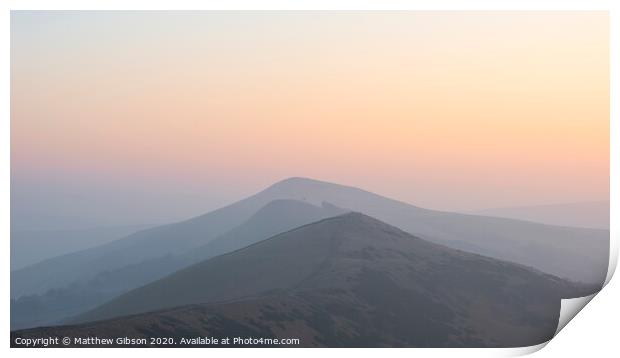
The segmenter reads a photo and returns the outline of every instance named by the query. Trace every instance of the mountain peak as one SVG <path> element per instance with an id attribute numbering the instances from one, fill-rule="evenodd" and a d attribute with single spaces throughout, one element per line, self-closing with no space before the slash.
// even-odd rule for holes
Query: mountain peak
<path id="1" fill-rule="evenodd" d="M 360 189 L 339 184 L 307 178 L 299 177 L 291 177 L 286 179 L 276 182 L 259 194 L 271 196 L 272 198 L 282 198 L 306 201 L 320 206 L 323 201 L 328 201 L 335 196 L 340 196 L 347 192 L 349 196 L 365 192 Z"/>
<path id="2" fill-rule="evenodd" d="M 339 185 L 337 184 L 331 183 L 314 179 L 302 177 L 290 177 L 279 181 L 271 185 L 270 188 L 293 187 L 299 186 L 320 185 Z"/>
<path id="3" fill-rule="evenodd" d="M 320 222 L 314 224 L 318 226 L 329 226 L 333 232 L 343 232 L 356 233 L 365 236 L 369 234 L 379 234 L 377 233 L 400 236 L 406 236 L 416 240 L 418 238 L 397 228 L 373 217 L 357 212 L 351 211 L 340 215 L 324 219 Z M 350 238 L 357 239 L 354 235 Z"/>

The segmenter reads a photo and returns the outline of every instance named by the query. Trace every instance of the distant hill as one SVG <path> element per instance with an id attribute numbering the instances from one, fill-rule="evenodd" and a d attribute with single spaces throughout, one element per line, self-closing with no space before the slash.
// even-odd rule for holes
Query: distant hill
<path id="1" fill-rule="evenodd" d="M 143 225 L 134 225 L 130 226 L 108 227 L 100 227 L 77 229 L 51 230 L 47 229 L 27 230 L 29 229 L 11 229 L 11 270 L 17 270 L 57 256 L 79 251 L 107 243 L 124 237 L 135 232 L 146 229 L 149 226 Z"/>
<path id="2" fill-rule="evenodd" d="M 43 328 L 13 332 L 12 338 L 53 336 L 144 337 L 251 336 L 256 337 L 301 338 L 301 346 L 354 346 L 457 347 L 480 346 L 503 347 L 534 345 L 550 339 L 557 328 L 561 298 L 580 296 L 593 292 L 598 287 L 575 284 L 526 267 L 456 250 L 422 240 L 394 227 L 362 214 L 350 213 L 303 226 L 233 252 L 204 261 L 150 284 L 127 293 L 112 301 L 75 318 L 72 322 L 102 321 L 77 325 Z"/>
<path id="3" fill-rule="evenodd" d="M 590 201 L 588 202 L 583 202 L 560 204 L 499 208 L 480 210 L 472 213 L 476 214 L 501 217 L 532 221 L 552 225 L 605 229 L 609 230 L 610 224 L 610 201 Z"/>

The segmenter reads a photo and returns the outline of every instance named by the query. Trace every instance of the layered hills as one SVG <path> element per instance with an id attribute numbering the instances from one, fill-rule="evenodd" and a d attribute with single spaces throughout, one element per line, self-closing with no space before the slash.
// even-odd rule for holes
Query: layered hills
<path id="1" fill-rule="evenodd" d="M 157 281 L 131 291 L 95 309 L 75 317 L 70 325 L 13 332 L 13 337 L 65 336 L 132 337 L 172 337 L 177 338 L 203 336 L 251 336 L 269 338 L 299 338 L 301 346 L 404 346 L 408 347 L 443 346 L 455 347 L 474 346 L 506 347 L 538 344 L 551 338 L 557 326 L 561 298 L 580 296 L 593 292 L 597 287 L 573 283 L 522 265 L 505 262 L 432 243 L 360 213 L 349 213 L 296 228 L 238 250 L 200 262 Z"/>
<path id="2" fill-rule="evenodd" d="M 119 240 L 75 253 L 61 256 L 11 272 L 11 325 L 13 329 L 61 323 L 69 317 L 85 312 L 126 292 L 150 283 L 203 260 L 239 249 L 296 227 L 349 211 L 361 212 L 423 239 L 449 247 L 527 266 L 561 278 L 601 286 L 607 273 L 609 250 L 609 230 L 554 226 L 519 220 L 428 210 L 353 187 L 302 178 L 292 178 L 277 183 L 250 197 L 209 213 L 181 222 L 140 231 Z"/>

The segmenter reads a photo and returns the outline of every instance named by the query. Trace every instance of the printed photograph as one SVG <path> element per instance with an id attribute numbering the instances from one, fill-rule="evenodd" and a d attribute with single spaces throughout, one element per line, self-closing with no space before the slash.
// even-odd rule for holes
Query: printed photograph
<path id="1" fill-rule="evenodd" d="M 10 15 L 10 345 L 14 348 L 88 347 L 276 347 L 299 348 L 324 347 L 499 348 L 536 346 L 551 340 L 558 330 L 562 300 L 592 295 L 603 289 L 610 262 L 610 119 L 609 18 L 605 11 L 13 11 Z"/>

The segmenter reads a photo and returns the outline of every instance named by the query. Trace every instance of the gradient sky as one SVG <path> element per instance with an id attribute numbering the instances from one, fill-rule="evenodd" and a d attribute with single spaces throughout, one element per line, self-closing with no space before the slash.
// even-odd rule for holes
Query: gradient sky
<path id="1" fill-rule="evenodd" d="M 476 13 L 468 12 L 339 12 L 11 12 L 11 99 L 12 207 L 15 218 L 32 216 L 90 218 L 99 224 L 162 222 L 192 216 L 250 194 L 288 176 L 303 176 L 353 185 L 425 207 L 458 210 L 599 200 L 609 197 L 609 90 L 608 15 L 603 12 Z"/>

